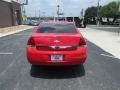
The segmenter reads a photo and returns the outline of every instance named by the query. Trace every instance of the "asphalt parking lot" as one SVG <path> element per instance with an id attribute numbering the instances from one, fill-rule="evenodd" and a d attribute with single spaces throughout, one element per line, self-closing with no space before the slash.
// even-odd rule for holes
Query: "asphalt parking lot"
<path id="1" fill-rule="evenodd" d="M 96 46 L 96 45 L 89 41 L 87 41 L 88 47 L 88 57 L 86 62 L 83 66 L 71 67 L 55 67 L 31 66 L 28 62 L 26 58 L 26 54 L 25 51 L 27 40 L 33 30 L 31 29 L 30 29 L 25 31 L 11 35 L 0 38 L 0 90 L 120 90 L 120 70 L 119 72 L 120 64 L 120 60 L 116 58 L 104 56 L 100 54 L 106 54 L 110 56 L 112 56 L 111 54 Z"/>

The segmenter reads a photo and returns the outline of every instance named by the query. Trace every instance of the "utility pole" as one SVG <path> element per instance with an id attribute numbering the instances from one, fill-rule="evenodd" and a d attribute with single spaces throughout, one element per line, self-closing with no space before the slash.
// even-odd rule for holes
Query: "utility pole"
<path id="1" fill-rule="evenodd" d="M 58 19 L 59 21 L 59 11 L 60 5 L 57 5 L 58 9 L 57 11 Z"/>
<path id="2" fill-rule="evenodd" d="M 28 0 L 23 0 L 26 1 L 22 3 L 22 1 L 20 5 L 21 5 L 21 10 L 23 14 L 24 12 L 24 6 L 27 5 L 28 5 Z M 12 0 L 12 1 L 13 1 L 14 0 Z"/>
<path id="3" fill-rule="evenodd" d="M 99 21 L 100 17 L 99 13 L 100 9 L 99 11 L 100 7 L 100 0 L 98 0 L 97 11 L 97 18 L 96 23 L 99 27 L 100 22 Z"/>
<path id="4" fill-rule="evenodd" d="M 22 3 L 20 4 L 21 6 L 21 10 L 22 16 L 25 16 L 26 12 L 24 6 L 27 5 L 28 5 L 28 0 L 24 0 L 24 2 L 21 2 L 21 0 L 19 0 L 19 3 Z M 22 17 L 22 23 L 24 21 Z M 10 0 L 12 1 L 14 0 Z"/>
<path id="5" fill-rule="evenodd" d="M 118 16 L 120 12 L 120 1 L 118 0 Z M 118 18 L 119 24 L 119 29 L 120 27 L 120 18 Z M 120 32 L 118 28 L 118 36 Z"/>
<path id="6" fill-rule="evenodd" d="M 36 10 L 37 9 L 34 10 L 35 18 L 37 17 Z"/>
<path id="7" fill-rule="evenodd" d="M 118 0 L 118 15 L 120 12 L 120 0 Z"/>
<path id="8" fill-rule="evenodd" d="M 39 21 L 40 19 L 40 9 L 39 11 Z"/>
<path id="9" fill-rule="evenodd" d="M 45 16 L 46 12 L 42 12 L 43 14 L 43 19 L 46 20 L 46 14 Z"/>
<path id="10" fill-rule="evenodd" d="M 119 15 L 120 11 L 120 1 L 118 0 L 116 2 L 117 11 L 116 9 L 116 15 Z"/>

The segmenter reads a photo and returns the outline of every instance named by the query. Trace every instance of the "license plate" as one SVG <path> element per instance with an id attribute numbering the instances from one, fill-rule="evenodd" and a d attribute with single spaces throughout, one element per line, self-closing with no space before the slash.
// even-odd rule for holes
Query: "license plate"
<path id="1" fill-rule="evenodd" d="M 62 61 L 63 59 L 63 55 L 51 55 L 51 60 L 54 61 Z"/>

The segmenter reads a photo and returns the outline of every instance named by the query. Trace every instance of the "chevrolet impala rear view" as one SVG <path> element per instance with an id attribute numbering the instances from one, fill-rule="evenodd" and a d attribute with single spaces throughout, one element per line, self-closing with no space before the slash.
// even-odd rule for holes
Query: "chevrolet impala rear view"
<path id="1" fill-rule="evenodd" d="M 49 65 L 53 66 L 66 65 L 76 65 L 83 64 L 85 61 L 87 57 L 87 47 L 86 42 L 82 35 L 81 34 L 78 30 L 73 22 L 42 22 L 34 31 L 30 37 L 28 41 L 26 50 L 27 58 L 30 63 L 34 65 Z"/>

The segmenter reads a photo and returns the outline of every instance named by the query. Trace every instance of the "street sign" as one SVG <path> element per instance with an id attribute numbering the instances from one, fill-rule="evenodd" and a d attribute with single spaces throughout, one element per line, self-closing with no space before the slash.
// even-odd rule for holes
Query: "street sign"
<path id="1" fill-rule="evenodd" d="M 22 5 L 27 5 L 28 4 L 28 0 L 16 0 Z"/>

